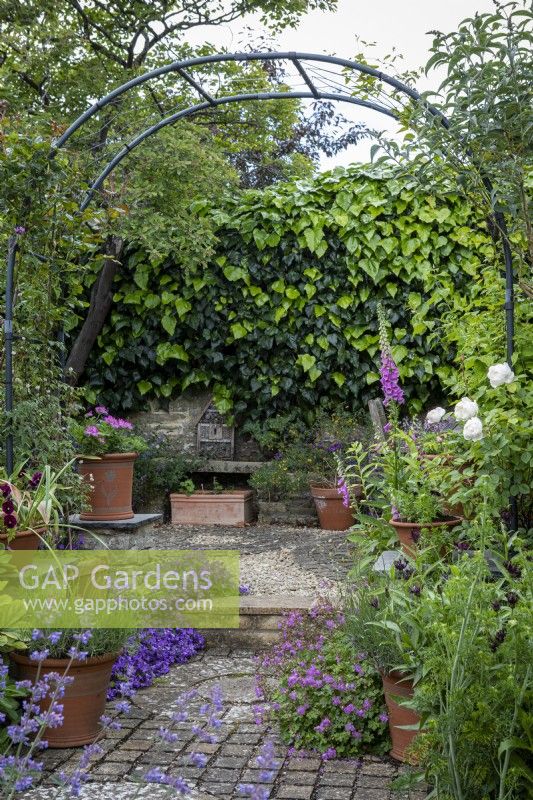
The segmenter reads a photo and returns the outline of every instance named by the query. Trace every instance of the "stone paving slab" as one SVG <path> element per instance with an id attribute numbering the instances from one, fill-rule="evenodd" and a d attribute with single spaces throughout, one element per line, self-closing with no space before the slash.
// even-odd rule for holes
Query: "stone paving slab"
<path id="1" fill-rule="evenodd" d="M 219 648 L 208 650 L 186 664 L 174 667 L 168 676 L 136 695 L 134 709 L 123 730 L 115 732 L 104 741 L 105 753 L 91 765 L 90 780 L 81 794 L 82 800 L 133 800 L 137 798 L 169 798 L 168 790 L 155 786 L 140 787 L 131 783 L 151 766 L 157 765 L 172 775 L 185 777 L 193 788 L 192 800 L 234 800 L 242 796 L 237 788 L 240 783 L 257 781 L 261 778 L 256 759 L 265 740 L 272 739 L 279 763 L 270 792 L 270 800 L 403 800 L 408 796 L 390 792 L 390 781 L 404 769 L 391 759 L 365 756 L 359 768 L 351 760 L 337 760 L 323 763 L 317 758 L 297 758 L 289 756 L 288 749 L 280 740 L 276 730 L 253 723 L 253 707 L 255 703 L 255 660 L 251 652 Z M 40 787 L 20 795 L 25 800 L 60 800 L 59 790 L 52 786 L 54 772 L 75 770 L 81 750 L 50 751 L 44 754 L 46 772 Z M 217 683 L 221 686 L 224 699 L 222 721 L 215 743 L 201 742 L 191 733 L 191 724 L 200 723 L 199 706 Z M 194 687 L 200 695 L 189 706 L 190 720 L 179 724 L 179 742 L 155 746 L 158 728 L 166 724 L 172 711 L 172 702 L 179 694 Z M 190 765 L 190 752 L 204 752 L 208 762 L 202 769 Z M 425 793 L 411 793 L 410 800 L 423 800 Z"/>

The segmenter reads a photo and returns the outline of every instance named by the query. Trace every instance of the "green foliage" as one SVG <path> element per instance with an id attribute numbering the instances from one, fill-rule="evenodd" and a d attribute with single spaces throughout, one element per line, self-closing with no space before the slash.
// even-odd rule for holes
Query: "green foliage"
<path id="1" fill-rule="evenodd" d="M 387 154 L 418 180 L 421 187 L 438 186 L 445 170 L 468 199 L 490 217 L 495 228 L 501 228 L 501 221 L 493 216 L 502 211 L 509 229 L 515 267 L 520 284 L 531 298 L 533 292 L 530 270 L 533 263 L 533 229 L 531 217 L 531 196 L 533 163 L 532 86 L 531 51 L 533 44 L 533 11 L 529 0 L 513 0 L 509 2 L 494 1 L 492 10 L 463 20 L 456 31 L 447 33 L 436 30 L 426 71 L 438 70 L 443 78 L 437 92 L 426 92 L 419 104 L 408 103 L 403 112 L 405 139 L 401 144 L 390 141 L 382 143 Z M 440 117 L 427 113 L 427 102 L 438 108 L 448 119 L 448 125 L 442 125 Z M 375 80 L 370 87 L 370 93 L 377 88 Z"/>
<path id="2" fill-rule="evenodd" d="M 251 192 L 218 210 L 205 203 L 195 205 L 196 213 L 212 218 L 217 228 L 217 255 L 205 270 L 178 271 L 172 262 L 152 264 L 144 253 L 138 251 L 118 282 L 113 314 L 103 332 L 89 370 L 89 386 L 121 408 L 137 407 L 154 397 L 164 402 L 192 385 L 210 386 L 220 409 L 259 417 L 284 412 L 295 402 L 305 415 L 334 402 L 356 407 L 376 393 L 378 346 L 376 303 L 381 301 L 396 329 L 392 348 L 411 407 L 421 408 L 450 373 L 450 350 L 423 340 L 430 321 L 445 309 L 460 307 L 479 282 L 483 261 L 493 259 L 494 251 L 483 222 L 455 192 L 421 193 L 390 169 L 355 167 L 322 175 L 310 183 L 290 184 L 264 192 Z M 142 291 L 135 283 L 135 273 L 140 269 L 149 277 Z"/>
<path id="3" fill-rule="evenodd" d="M 249 486 L 255 489 L 259 498 L 270 501 L 274 501 L 296 497 L 309 490 L 309 481 L 307 473 L 301 470 L 289 471 L 289 462 L 287 458 L 280 458 L 266 463 L 253 473 L 248 482 Z"/>
<path id="4" fill-rule="evenodd" d="M 18 632 L 21 638 L 30 645 L 32 652 L 45 650 L 49 652 L 49 658 L 70 660 L 69 651 L 73 648 L 87 653 L 88 657 L 94 657 L 112 653 L 119 653 L 131 635 L 131 629 L 107 628 L 94 628 L 89 631 L 82 629 L 63 629 L 59 638 L 52 644 L 46 636 L 32 640 L 32 631 L 22 629 Z"/>
<path id="5" fill-rule="evenodd" d="M 178 452 L 169 440 L 162 435 L 152 431 L 142 433 L 148 446 L 135 463 L 133 490 L 133 502 L 135 507 L 139 509 L 149 508 L 152 503 L 160 503 L 163 497 L 165 514 L 170 517 L 168 497 L 171 492 L 179 491 L 192 472 L 200 469 L 203 464 L 203 460 L 195 455 Z"/>
<path id="6" fill-rule="evenodd" d="M 450 575 L 439 592 L 429 591 L 424 595 L 426 634 L 421 652 L 425 668 L 424 679 L 418 684 L 414 704 L 422 715 L 425 732 L 417 746 L 427 780 L 436 787 L 431 797 L 444 797 L 456 800 L 473 797 L 515 800 L 528 797 L 533 785 L 531 771 L 527 764 L 533 752 L 527 738 L 531 731 L 533 678 L 532 668 L 531 581 L 526 574 L 528 562 L 519 542 L 515 540 L 514 568 L 523 571 L 513 576 L 504 568 L 505 577 L 495 583 L 489 579 L 483 555 L 479 553 L 471 558 L 465 557 L 450 570 Z"/>
<path id="7" fill-rule="evenodd" d="M 17 687 L 16 682 L 2 671 L 0 674 L 0 686 L 1 690 L 0 697 L 0 731 L 0 749 L 3 753 L 7 751 L 10 740 L 7 734 L 7 725 L 16 724 L 20 718 L 21 714 L 21 701 L 27 697 L 29 693 L 28 688 Z M 0 654 L 0 670 L 7 667 Z M 1 647 L 2 632 L 0 630 L 0 649 Z"/>

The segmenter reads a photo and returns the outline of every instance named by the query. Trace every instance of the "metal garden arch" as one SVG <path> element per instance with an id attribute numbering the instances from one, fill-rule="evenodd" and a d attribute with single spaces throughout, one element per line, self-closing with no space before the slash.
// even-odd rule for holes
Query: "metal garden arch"
<path id="1" fill-rule="evenodd" d="M 242 52 L 217 54 L 176 61 L 145 73 L 125 83 L 94 103 L 68 127 L 52 146 L 51 158 L 60 149 L 76 142 L 76 136 L 99 114 L 122 97 L 134 94 L 136 89 L 150 88 L 162 79 L 179 76 L 184 85 L 198 95 L 198 101 L 167 114 L 159 108 L 159 118 L 120 147 L 91 182 L 80 206 L 80 211 L 86 208 L 105 181 L 122 161 L 144 141 L 164 128 L 192 116 L 232 103 L 295 99 L 321 100 L 347 103 L 371 110 L 395 119 L 400 116 L 394 105 L 400 95 L 415 103 L 423 103 L 427 113 L 438 119 L 446 129 L 449 125 L 448 120 L 439 110 L 425 102 L 417 91 L 395 78 L 366 65 L 350 60 L 322 54 L 299 52 Z M 257 91 L 229 93 L 215 91 L 201 83 L 202 68 L 226 65 L 232 62 L 278 62 L 293 73 L 292 78 L 284 74 L 283 86 L 279 84 L 271 91 Z M 17 236 L 10 237 L 7 263 L 5 331 L 6 411 L 11 411 L 13 407 L 12 356 L 13 332 L 13 275 L 17 246 Z M 507 360 L 512 363 L 514 331 L 513 266 L 504 215 L 495 211 L 494 218 L 502 240 L 506 279 L 505 302 L 507 345 Z M 377 82 L 376 100 L 369 100 L 352 92 L 346 76 L 367 76 Z M 13 441 L 6 442 L 6 465 L 9 473 L 13 466 Z M 200 68 L 200 78 L 190 72 Z"/>

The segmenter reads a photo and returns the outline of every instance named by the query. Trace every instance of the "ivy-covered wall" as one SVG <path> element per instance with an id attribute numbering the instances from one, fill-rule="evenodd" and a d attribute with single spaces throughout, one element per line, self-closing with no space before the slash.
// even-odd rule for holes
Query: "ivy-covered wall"
<path id="1" fill-rule="evenodd" d="M 408 398 L 415 410 L 440 393 L 440 383 L 450 367 L 450 353 L 425 341 L 426 323 L 451 306 L 458 307 L 479 290 L 481 267 L 496 256 L 484 222 L 456 193 L 423 194 L 392 169 L 356 165 L 318 176 L 314 181 L 279 185 L 265 191 L 250 191 L 228 202 L 223 209 L 212 209 L 208 202 L 196 204 L 195 212 L 210 217 L 217 228 L 217 255 L 202 272 L 172 263 L 151 263 L 143 252 L 132 252 L 117 282 L 114 309 L 91 361 L 88 376 L 89 388 L 116 408 L 140 408 L 149 400 L 167 401 L 194 385 L 211 388 L 221 410 L 265 417 L 298 405 L 304 413 L 329 403 L 356 408 L 377 392 L 379 347 L 375 304 L 380 300 L 387 309 L 394 328 L 394 354 Z"/>

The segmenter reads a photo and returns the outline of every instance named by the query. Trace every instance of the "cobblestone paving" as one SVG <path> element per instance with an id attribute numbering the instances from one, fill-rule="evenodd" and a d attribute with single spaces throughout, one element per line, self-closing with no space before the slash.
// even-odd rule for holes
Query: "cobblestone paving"
<path id="1" fill-rule="evenodd" d="M 162 525 L 157 528 L 150 546 L 159 548 L 230 549 L 240 550 L 241 582 L 250 585 L 252 594 L 315 594 L 323 589 L 325 584 L 341 580 L 346 574 L 352 563 L 351 548 L 344 532 L 326 531 L 315 528 L 296 528 L 257 524 L 244 528 L 216 526 L 182 526 Z"/>
<path id="2" fill-rule="evenodd" d="M 290 758 L 275 732 L 253 722 L 255 662 L 249 651 L 238 651 L 217 647 L 208 650 L 189 663 L 173 668 L 170 674 L 155 685 L 138 693 L 133 711 L 124 721 L 123 730 L 113 732 L 104 742 L 105 753 L 92 766 L 89 783 L 83 788 L 82 800 L 133 800 L 138 797 L 156 800 L 169 796 L 165 789 L 155 786 L 138 788 L 131 780 L 155 764 L 173 775 L 183 775 L 194 789 L 193 800 L 231 800 L 241 796 L 236 789 L 240 783 L 259 782 L 260 773 L 255 760 L 266 737 L 274 739 L 279 765 L 270 795 L 273 800 L 402 800 L 422 800 L 424 793 L 404 795 L 390 791 L 390 781 L 401 771 L 395 761 L 365 756 L 361 767 L 356 768 L 352 760 L 335 760 L 322 764 L 318 758 Z M 212 687 L 220 683 L 224 698 L 223 720 L 216 745 L 201 743 L 192 735 L 190 721 L 181 726 L 179 743 L 155 745 L 157 730 L 170 715 L 172 701 L 181 693 L 195 687 L 201 699 L 190 707 L 192 720 L 202 698 L 209 698 Z M 53 772 L 59 770 L 72 771 L 78 763 L 80 750 L 55 750 L 45 754 L 46 773 L 40 787 L 24 794 L 25 800 L 58 800 L 58 789 L 53 787 Z M 190 766 L 187 754 L 194 750 L 209 756 L 205 768 L 198 769 Z"/>

